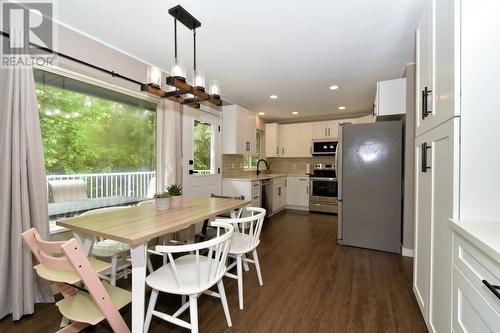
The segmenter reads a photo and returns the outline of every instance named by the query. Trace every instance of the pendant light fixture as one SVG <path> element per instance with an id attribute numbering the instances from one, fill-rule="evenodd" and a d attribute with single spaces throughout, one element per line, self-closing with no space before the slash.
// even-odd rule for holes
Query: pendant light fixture
<path id="1" fill-rule="evenodd" d="M 219 82 L 216 80 L 211 80 L 207 90 L 205 73 L 197 68 L 196 49 L 196 29 L 200 27 L 201 23 L 181 6 L 178 5 L 169 9 L 169 14 L 174 17 L 174 58 L 172 63 L 170 76 L 166 77 L 166 84 L 174 89 L 168 92 L 161 89 L 161 85 L 158 82 L 158 76 L 153 67 L 148 68 L 148 83 L 142 86 L 142 90 L 176 102 L 180 104 L 185 104 L 195 108 L 199 108 L 201 102 L 208 102 L 216 106 L 220 106 L 229 104 L 221 100 Z M 177 53 L 177 20 L 184 25 L 184 26 L 193 31 L 193 65 L 192 82 L 187 82 L 185 69 Z M 159 76 L 161 79 L 161 71 Z"/>

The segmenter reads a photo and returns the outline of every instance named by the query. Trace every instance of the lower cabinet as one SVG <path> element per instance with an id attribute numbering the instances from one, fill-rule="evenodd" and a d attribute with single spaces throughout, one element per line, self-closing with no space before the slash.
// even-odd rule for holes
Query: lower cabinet
<path id="1" fill-rule="evenodd" d="M 456 218 L 458 214 L 458 187 L 459 175 L 458 171 L 459 157 L 459 118 L 453 118 L 416 139 L 415 174 L 416 185 L 415 190 L 415 206 L 416 210 L 415 223 L 414 292 L 428 328 L 430 332 L 451 332 L 452 288 L 450 282 L 452 278 L 452 231 L 448 223 L 450 218 Z"/>
<path id="2" fill-rule="evenodd" d="M 309 209 L 309 177 L 305 176 L 288 176 L 287 179 L 287 204 L 290 208 L 305 209 Z"/>
<path id="3" fill-rule="evenodd" d="M 500 284 L 500 264 L 463 237 L 454 232 L 453 243 L 453 305 L 452 326 L 454 333 L 479 332 L 500 332 L 500 299 L 496 297 L 492 291 L 490 291 L 482 281 L 485 280 L 494 285 Z"/>
<path id="4" fill-rule="evenodd" d="M 256 207 L 261 207 L 261 192 L 260 181 L 236 180 L 226 179 L 228 180 L 223 180 L 223 196 L 239 196 L 243 195 L 246 200 L 252 200 L 251 206 Z"/>
<path id="5" fill-rule="evenodd" d="M 283 209 L 286 205 L 287 199 L 286 177 L 281 177 L 283 178 L 274 178 L 273 181 L 273 214 L 278 212 Z"/>

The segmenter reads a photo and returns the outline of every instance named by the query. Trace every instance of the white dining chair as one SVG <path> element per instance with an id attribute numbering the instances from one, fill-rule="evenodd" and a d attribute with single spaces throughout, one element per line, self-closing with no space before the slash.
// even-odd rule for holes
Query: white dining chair
<path id="1" fill-rule="evenodd" d="M 94 257 L 105 258 L 111 258 L 111 266 L 109 273 L 105 272 L 101 273 L 100 277 L 108 281 L 111 285 L 115 286 L 118 278 L 124 277 L 126 278 L 130 272 L 131 261 L 126 258 L 123 260 L 119 260 L 122 255 L 130 250 L 129 245 L 113 240 L 100 237 L 94 244 L 92 248 L 92 254 Z M 94 215 L 106 212 L 120 210 L 130 208 L 125 206 L 117 206 L 115 207 L 109 207 L 92 210 L 82 213 L 81 216 L 85 216 Z"/>
<path id="2" fill-rule="evenodd" d="M 262 276 L 257 253 L 257 247 L 260 243 L 260 235 L 266 213 L 266 209 L 255 207 L 245 207 L 243 211 L 250 216 L 240 218 L 226 219 L 217 219 L 216 222 L 224 222 L 233 224 L 235 231 L 232 238 L 229 253 L 229 257 L 237 260 L 228 266 L 226 270 L 225 276 L 238 280 L 239 308 L 242 310 L 244 306 L 243 297 L 243 274 L 242 269 L 244 263 L 254 263 L 260 285 L 263 286 Z M 237 275 L 228 272 L 236 266 L 237 270 Z M 251 252 L 253 256 L 253 261 L 245 256 Z"/>
<path id="3" fill-rule="evenodd" d="M 194 333 L 198 333 L 198 315 L 197 300 L 201 294 L 207 294 L 221 299 L 222 304 L 228 327 L 232 326 L 229 310 L 222 279 L 226 270 L 226 262 L 234 227 L 230 224 L 222 222 L 213 222 L 212 226 L 217 227 L 217 236 L 204 242 L 172 246 L 166 246 L 160 245 L 156 246 L 156 252 L 166 253 L 168 257 L 168 263 L 146 277 L 146 283 L 152 290 L 145 320 L 144 333 L 148 332 L 152 317 L 154 316 L 182 327 L 189 329 Z M 179 295 L 183 295 L 183 304 L 172 316 L 154 309 L 160 292 Z M 190 323 L 178 318 L 188 307 L 190 311 Z M 218 287 L 218 293 L 208 289 L 215 285 Z M 207 251 L 206 256 L 199 253 Z M 190 298 L 186 301 L 186 296 Z"/>

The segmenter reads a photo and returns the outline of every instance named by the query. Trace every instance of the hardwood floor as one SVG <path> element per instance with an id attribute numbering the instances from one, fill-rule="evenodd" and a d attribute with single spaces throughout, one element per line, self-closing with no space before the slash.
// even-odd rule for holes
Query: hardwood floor
<path id="1" fill-rule="evenodd" d="M 264 287 L 259 286 L 254 268 L 250 264 L 250 272 L 244 272 L 244 310 L 239 310 L 236 280 L 225 278 L 224 282 L 233 324 L 232 329 L 226 326 L 222 307 L 219 300 L 205 295 L 199 298 L 199 323 L 201 332 L 426 332 L 426 327 L 413 295 L 411 283 L 412 273 L 412 260 L 398 255 L 336 245 L 336 217 L 331 215 L 312 214 L 294 211 L 283 211 L 272 218 L 264 226 L 258 251 L 263 275 Z M 53 304 L 38 304 L 34 315 L 28 316 L 13 324 L 8 316 L 0 321 L 0 332 L 52 332 L 57 330 L 61 317 Z M 149 332 L 187 332 L 187 330 L 154 318 Z M 160 309 L 173 312 L 180 303 L 180 297 L 162 294 L 158 302 Z M 111 328 L 101 324 L 85 332 L 110 332 Z M 123 313 L 130 327 L 130 307 Z M 120 285 L 127 287 L 131 281 L 121 280 Z M 189 319 L 189 310 L 181 318 Z"/>

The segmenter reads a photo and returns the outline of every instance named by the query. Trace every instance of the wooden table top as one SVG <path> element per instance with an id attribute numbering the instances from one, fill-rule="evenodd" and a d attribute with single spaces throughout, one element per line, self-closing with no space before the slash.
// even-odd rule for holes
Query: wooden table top
<path id="1" fill-rule="evenodd" d="M 171 233 L 220 214 L 248 205 L 252 201 L 216 198 L 198 197 L 183 197 L 181 207 L 162 211 L 157 211 L 154 204 L 146 204 L 129 208 L 92 215 L 75 217 L 55 222 L 58 225 L 67 228 L 77 233 L 116 240 L 131 245 L 137 245 L 156 237 Z"/>

